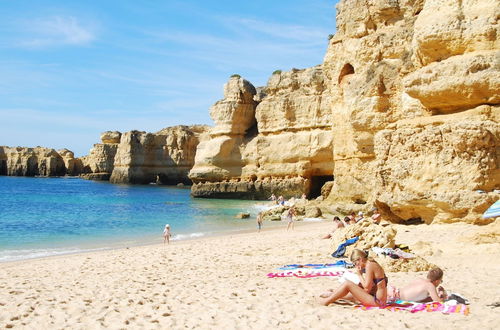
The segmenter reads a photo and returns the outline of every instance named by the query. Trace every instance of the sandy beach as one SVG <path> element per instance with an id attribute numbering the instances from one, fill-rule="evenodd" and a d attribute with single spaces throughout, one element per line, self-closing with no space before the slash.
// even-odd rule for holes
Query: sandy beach
<path id="1" fill-rule="evenodd" d="M 245 233 L 175 242 L 166 246 L 161 244 L 0 264 L 0 328 L 47 329 L 144 328 L 179 329 L 262 329 L 267 328 L 290 329 L 369 329 L 469 329 L 474 328 L 491 329 L 498 325 L 500 300 L 500 266 L 497 261 L 499 248 L 497 223 L 482 227 L 464 224 L 397 226 L 397 242 L 412 245 L 419 241 L 427 242 L 424 258 L 444 269 L 444 288 L 461 294 L 470 300 L 470 314 L 466 316 L 457 314 L 393 312 L 384 310 L 361 311 L 349 306 L 335 304 L 327 307 L 319 306 L 313 298 L 328 288 L 335 288 L 338 284 L 336 277 L 298 278 L 267 278 L 267 274 L 286 264 L 303 263 L 333 263 L 331 241 L 318 238 L 330 230 L 331 222 L 299 224 L 293 232 L 286 232 L 285 227 L 256 233 Z M 390 283 L 399 286 L 424 273 L 387 273 Z"/>

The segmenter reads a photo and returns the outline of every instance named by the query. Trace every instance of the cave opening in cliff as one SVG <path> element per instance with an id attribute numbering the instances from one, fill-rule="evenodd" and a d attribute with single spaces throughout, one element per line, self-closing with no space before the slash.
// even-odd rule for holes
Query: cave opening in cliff
<path id="1" fill-rule="evenodd" d="M 331 176 L 312 176 L 311 179 L 311 187 L 308 198 L 313 199 L 319 197 L 321 194 L 321 189 L 326 182 L 333 181 L 335 177 Z"/>
<path id="2" fill-rule="evenodd" d="M 0 175 L 7 175 L 7 161 L 5 160 L 0 160 Z"/>
<path id="3" fill-rule="evenodd" d="M 258 125 L 256 119 L 253 124 L 246 130 L 245 135 L 245 139 L 251 139 L 257 136 L 259 132 L 258 131 Z"/>
<path id="4" fill-rule="evenodd" d="M 355 72 L 354 68 L 350 63 L 346 63 L 341 70 L 340 75 L 339 73 L 338 83 L 340 84 L 344 77 L 348 75 L 354 74 Z"/>

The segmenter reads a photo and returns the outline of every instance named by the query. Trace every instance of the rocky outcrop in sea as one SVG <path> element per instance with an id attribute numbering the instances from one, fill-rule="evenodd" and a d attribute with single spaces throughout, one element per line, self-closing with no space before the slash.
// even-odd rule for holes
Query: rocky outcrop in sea
<path id="1" fill-rule="evenodd" d="M 96 180 L 109 180 L 113 183 L 128 183 L 187 184 L 191 183 L 187 175 L 193 165 L 197 144 L 209 127 L 202 125 L 185 126 L 181 125 L 163 129 L 159 132 L 153 133 L 134 131 L 122 133 L 115 131 L 108 131 L 101 134 L 101 143 L 95 144 L 88 155 L 80 158 L 75 158 L 73 152 L 63 149 L 58 151 L 47 148 L 0 147 L 0 175 L 21 176 L 75 176 L 79 175 L 87 179 Z"/>

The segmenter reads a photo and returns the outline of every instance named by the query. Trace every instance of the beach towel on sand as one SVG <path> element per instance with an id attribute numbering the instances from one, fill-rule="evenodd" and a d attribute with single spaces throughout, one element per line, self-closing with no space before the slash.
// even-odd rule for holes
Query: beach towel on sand
<path id="1" fill-rule="evenodd" d="M 290 271 L 268 273 L 267 276 L 269 278 L 295 277 L 300 278 L 309 278 L 320 277 L 331 276 L 335 277 L 340 276 L 347 270 L 342 267 L 328 267 L 330 268 L 314 269 L 305 269 L 301 268 L 289 270 Z"/>
<path id="2" fill-rule="evenodd" d="M 329 268 L 337 266 L 339 266 L 347 268 L 351 268 L 355 265 L 344 260 L 338 260 L 338 261 L 334 263 L 318 264 L 294 264 L 286 265 L 282 267 L 278 268 L 278 269 L 283 270 L 304 269 L 302 268 L 311 269 L 318 269 Z"/>
<path id="3" fill-rule="evenodd" d="M 420 312 L 440 312 L 444 314 L 456 314 L 469 315 L 469 307 L 464 304 L 449 303 L 447 302 L 443 304 L 438 302 L 422 303 L 403 301 L 399 300 L 384 307 L 380 307 L 359 305 L 354 306 L 355 309 L 367 310 L 382 309 L 392 311 L 405 311 L 413 313 Z"/>

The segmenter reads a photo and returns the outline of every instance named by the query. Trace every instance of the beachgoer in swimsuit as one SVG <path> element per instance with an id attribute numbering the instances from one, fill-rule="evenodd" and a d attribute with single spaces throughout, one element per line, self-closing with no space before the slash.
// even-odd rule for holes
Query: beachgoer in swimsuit
<path id="1" fill-rule="evenodd" d="M 379 211 L 377 210 L 379 209 L 374 209 L 373 211 L 373 215 L 371 217 L 374 223 L 379 224 L 382 219 L 382 217 Z"/>
<path id="2" fill-rule="evenodd" d="M 170 238 L 171 237 L 170 226 L 169 224 L 166 224 L 163 233 L 164 241 L 164 245 L 165 243 L 169 244 Z"/>
<path id="3" fill-rule="evenodd" d="M 257 220 L 258 232 L 262 231 L 261 230 L 263 221 L 262 216 L 262 212 L 260 212 L 257 217 L 256 222 Z"/>
<path id="4" fill-rule="evenodd" d="M 348 216 L 349 218 L 349 224 L 355 224 L 356 222 L 356 217 L 355 212 L 352 212 L 350 216 Z"/>
<path id="5" fill-rule="evenodd" d="M 334 226 L 332 232 L 322 237 L 324 239 L 328 239 L 332 237 L 332 235 L 337 229 L 342 228 L 346 225 L 345 224 L 338 216 L 335 216 L 333 219 L 333 224 Z"/>
<path id="6" fill-rule="evenodd" d="M 287 227 L 287 231 L 291 228 L 293 231 L 294 227 L 294 221 L 293 217 L 294 217 L 296 213 L 295 212 L 295 207 L 293 206 L 288 210 L 287 215 L 287 220 L 288 222 Z"/>
<path id="7" fill-rule="evenodd" d="M 319 303 L 326 306 L 341 298 L 348 299 L 353 299 L 367 306 L 377 306 L 382 307 L 386 305 L 387 297 L 387 286 L 388 280 L 382 267 L 374 260 L 368 257 L 367 253 L 361 250 L 355 249 L 351 255 L 351 261 L 355 264 L 360 281 L 359 286 L 348 279 L 338 288 L 334 291 L 320 295 L 319 299 Z"/>
<path id="8" fill-rule="evenodd" d="M 393 301 L 402 300 L 409 301 L 422 302 L 433 301 L 442 302 L 446 297 L 446 293 L 444 289 L 438 285 L 442 284 L 443 272 L 441 269 L 436 267 L 429 271 L 426 279 L 418 279 L 412 282 L 408 285 L 400 289 L 390 286 L 388 289 L 388 300 Z"/>
<path id="9" fill-rule="evenodd" d="M 273 203 L 278 204 L 277 198 L 275 194 L 272 194 L 269 198 Z"/>

